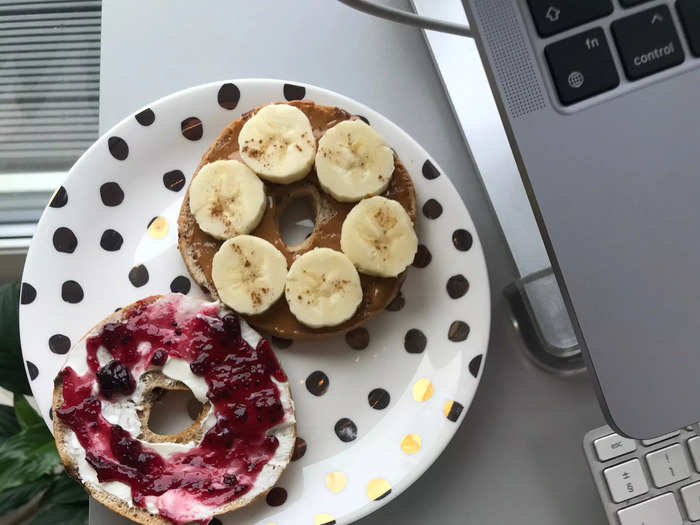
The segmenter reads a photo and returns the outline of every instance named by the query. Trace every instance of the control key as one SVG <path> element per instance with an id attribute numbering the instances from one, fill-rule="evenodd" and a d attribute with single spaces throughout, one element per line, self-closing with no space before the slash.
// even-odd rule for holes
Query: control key
<path id="1" fill-rule="evenodd" d="M 631 80 L 635 80 L 682 63 L 685 56 L 668 7 L 661 5 L 612 22 L 611 27 L 622 61 L 627 77 Z"/>

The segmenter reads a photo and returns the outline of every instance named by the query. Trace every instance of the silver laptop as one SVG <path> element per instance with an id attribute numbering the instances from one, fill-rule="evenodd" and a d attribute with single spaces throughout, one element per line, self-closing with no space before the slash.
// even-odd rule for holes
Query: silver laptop
<path id="1" fill-rule="evenodd" d="M 617 431 L 636 438 L 650 438 L 700 420 L 700 93 L 700 0 L 464 0 L 464 4 L 531 204 L 608 420 Z"/>

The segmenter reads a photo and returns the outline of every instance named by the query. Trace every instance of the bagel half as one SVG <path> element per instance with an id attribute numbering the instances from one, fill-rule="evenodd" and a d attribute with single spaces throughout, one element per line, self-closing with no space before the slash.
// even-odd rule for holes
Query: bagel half
<path id="1" fill-rule="evenodd" d="M 63 369 L 80 361 L 87 337 L 98 333 L 106 323 L 122 321 L 131 309 L 175 297 L 187 302 L 183 308 L 192 308 L 194 303 L 205 304 L 204 302 L 176 294 L 152 296 L 136 302 L 110 315 L 95 326 L 76 343 L 70 351 L 66 362 L 55 378 L 52 403 L 54 435 L 59 455 L 69 475 L 81 484 L 92 497 L 112 510 L 137 523 L 152 525 L 167 525 L 174 522 L 165 517 L 131 503 L 131 493 L 128 485 L 120 482 L 97 482 L 95 470 L 85 461 L 85 449 L 76 449 L 77 439 L 72 429 L 59 418 L 58 411 L 64 405 L 63 390 Z M 285 417 L 282 423 L 267 430 L 267 434 L 275 436 L 279 443 L 275 454 L 262 469 L 251 489 L 243 495 L 216 508 L 212 508 L 209 517 L 229 512 L 248 505 L 262 497 L 274 486 L 291 459 L 296 437 L 293 405 L 289 383 L 275 381 L 280 392 L 280 399 L 285 407 Z M 196 446 L 200 443 L 207 429 L 207 416 L 213 413 L 213 406 L 207 401 L 197 419 L 187 428 L 176 434 L 164 435 L 154 434 L 147 426 L 152 404 L 167 390 L 188 390 L 188 386 L 181 381 L 172 379 L 158 369 L 141 374 L 139 381 L 143 382 L 143 395 L 135 410 L 141 429 L 140 433 L 132 436 L 146 445 L 164 443 L 184 444 L 194 442 Z M 249 334 L 255 334 L 249 327 L 245 328 L 245 321 L 241 320 L 242 331 L 247 330 Z M 209 420 L 209 429 L 214 424 Z"/>
<path id="2" fill-rule="evenodd" d="M 340 234 L 343 220 L 355 204 L 339 202 L 322 190 L 314 168 L 305 178 L 295 183 L 283 185 L 265 182 L 268 204 L 260 224 L 251 234 L 271 242 L 286 258 L 289 266 L 301 255 L 317 247 L 325 247 L 340 251 Z M 398 277 L 384 278 L 360 274 L 363 293 L 363 298 L 354 315 L 348 320 L 336 326 L 317 328 L 308 327 L 298 321 L 291 312 L 285 298 L 281 298 L 262 314 L 244 317 L 251 325 L 268 334 L 287 339 L 316 339 L 346 332 L 362 324 L 382 311 L 397 294 L 406 276 L 404 271 Z M 212 260 L 223 241 L 216 239 L 200 229 L 190 209 L 188 186 L 178 219 L 178 247 L 189 273 L 205 292 L 215 299 L 219 299 L 212 277 Z M 279 220 L 286 207 L 299 198 L 311 198 L 315 213 L 315 229 L 306 240 L 296 246 L 288 246 L 283 240 L 279 231 Z M 196 177 L 203 165 L 219 160 L 232 159 L 240 160 L 238 136 L 243 124 L 261 108 L 256 108 L 230 123 L 221 133 L 205 153 L 192 178 Z M 301 109 L 309 119 L 317 141 L 329 129 L 341 121 L 358 118 L 339 108 L 319 105 L 311 101 L 294 101 L 286 103 Z M 414 186 L 408 172 L 398 157 L 394 155 L 395 168 L 389 186 L 382 195 L 397 201 L 403 206 L 414 224 L 417 216 L 417 204 Z"/>

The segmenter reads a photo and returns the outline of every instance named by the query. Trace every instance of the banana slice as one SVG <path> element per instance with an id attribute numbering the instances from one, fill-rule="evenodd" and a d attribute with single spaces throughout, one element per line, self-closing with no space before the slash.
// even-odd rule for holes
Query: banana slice
<path id="1" fill-rule="evenodd" d="M 272 104 L 262 108 L 244 124 L 239 134 L 238 140 L 241 158 L 246 164 L 262 178 L 274 183 L 288 184 L 304 178 L 309 172 L 313 164 L 316 144 L 311 125 L 306 115 L 296 107 L 285 104 Z"/>
<path id="2" fill-rule="evenodd" d="M 380 194 L 388 187 L 394 168 L 394 157 L 392 151 L 374 129 L 360 120 L 346 120 L 329 129 L 319 141 L 318 151 L 316 155 L 316 170 L 319 182 L 325 191 L 339 201 L 346 202 L 358 201 L 366 197 Z"/>
<path id="3" fill-rule="evenodd" d="M 359 275 L 352 263 L 343 253 L 327 248 L 315 248 L 296 259 L 290 268 L 286 281 L 285 295 L 291 312 L 301 323 L 313 328 L 335 326 L 352 317 L 361 301 L 363 296 Z"/>
<path id="4" fill-rule="evenodd" d="M 396 201 L 379 196 L 360 201 L 346 216 L 341 229 L 341 249 L 361 272 L 371 275 L 386 277 L 394 277 L 401 273 L 412 262 L 417 250 L 417 237 L 410 218 L 401 204 Z"/>
<path id="5" fill-rule="evenodd" d="M 258 237 L 247 235 L 240 235 L 224 242 L 213 258 L 212 269 L 212 278 L 217 291 L 222 301 L 236 312 L 249 315 L 259 314 L 265 311 L 278 300 L 284 291 L 287 272 L 287 262 L 282 253 L 269 242 Z"/>
<path id="6" fill-rule="evenodd" d="M 228 239 L 240 234 L 249 233 L 258 225 L 264 214 L 266 203 L 264 184 L 247 166 L 237 160 L 220 160 L 203 166 L 191 183 L 189 191 L 189 200 L 190 208 L 200 228 L 214 237 L 220 239 Z"/>

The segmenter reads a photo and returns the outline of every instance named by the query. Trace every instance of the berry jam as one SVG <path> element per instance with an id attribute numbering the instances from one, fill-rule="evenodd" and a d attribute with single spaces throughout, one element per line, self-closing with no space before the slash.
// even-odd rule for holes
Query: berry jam
<path id="1" fill-rule="evenodd" d="M 232 314 L 219 317 L 217 304 L 205 303 L 195 312 L 183 314 L 178 312 L 178 305 L 186 299 L 176 293 L 151 302 L 142 301 L 128 311 L 122 322 L 106 324 L 100 332 L 86 340 L 88 371 L 81 377 L 70 367 L 63 369 L 63 389 L 64 405 L 55 412 L 75 433 L 100 481 L 119 481 L 130 485 L 134 504 L 145 508 L 147 498 L 154 496 L 160 514 L 176 523 L 192 521 L 207 523 L 210 516 L 192 513 L 191 509 L 216 508 L 248 492 L 265 464 L 273 457 L 278 445 L 277 439 L 266 432 L 283 421 L 285 414 L 278 389 L 272 378 L 285 383 L 286 378 L 268 342 L 262 338 L 254 349 L 242 338 L 239 320 Z M 160 369 L 169 357 L 189 361 L 192 372 L 205 380 L 209 388 L 207 395 L 216 415 L 216 422 L 196 448 L 163 457 L 120 426 L 110 424 L 101 414 L 101 400 L 113 402 L 134 391 L 135 377 L 152 368 Z M 97 356 L 99 347 L 105 348 L 113 360 L 101 367 Z M 96 396 L 92 390 L 96 382 L 99 387 Z"/>

